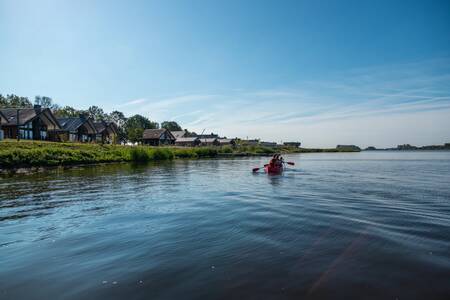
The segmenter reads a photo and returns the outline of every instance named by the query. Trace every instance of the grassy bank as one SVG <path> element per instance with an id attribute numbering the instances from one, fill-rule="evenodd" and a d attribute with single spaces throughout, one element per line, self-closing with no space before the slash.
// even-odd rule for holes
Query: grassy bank
<path id="1" fill-rule="evenodd" d="M 144 162 L 162 160 L 169 160 L 179 158 L 207 158 L 216 157 L 220 155 L 227 156 L 262 155 L 269 155 L 276 152 L 287 153 L 332 152 L 339 152 L 343 150 L 330 149 L 278 148 L 272 148 L 257 146 L 241 146 L 234 148 L 229 146 L 219 147 L 198 147 L 192 148 L 136 146 L 136 147 L 116 145 L 83 144 L 79 143 L 58 143 L 35 141 L 25 141 L 5 140 L 0 142 L 0 169 L 6 169 L 28 167 L 38 167 L 72 165 L 115 162 Z"/>
<path id="2" fill-rule="evenodd" d="M 54 166 L 101 163 L 116 162 L 144 162 L 158 160 L 168 160 L 178 158 L 190 158 L 213 157 L 217 156 L 218 150 L 210 148 L 184 148 L 148 147 L 141 146 L 137 147 L 114 145 L 84 144 L 78 143 L 58 143 L 34 141 L 20 141 L 6 140 L 0 142 L 0 169 L 13 168 L 43 166 Z"/>

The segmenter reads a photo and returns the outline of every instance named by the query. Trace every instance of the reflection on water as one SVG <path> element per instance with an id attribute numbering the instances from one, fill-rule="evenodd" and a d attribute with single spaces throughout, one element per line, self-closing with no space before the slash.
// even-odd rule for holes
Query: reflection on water
<path id="1" fill-rule="evenodd" d="M 274 298 L 351 298 L 448 299 L 450 295 L 449 281 L 450 259 L 450 152 L 373 152 L 375 153 L 294 155 L 286 158 L 296 162 L 296 167 L 290 167 L 282 176 L 268 176 L 264 173 L 252 174 L 250 169 L 265 164 L 265 158 L 205 160 L 184 160 L 145 165 L 118 164 L 49 171 L 35 174 L 0 177 L 0 299 L 106 299 Z"/>

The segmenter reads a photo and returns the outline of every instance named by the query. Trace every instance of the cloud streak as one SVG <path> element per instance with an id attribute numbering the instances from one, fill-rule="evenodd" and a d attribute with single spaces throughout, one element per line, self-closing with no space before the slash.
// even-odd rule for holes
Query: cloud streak
<path id="1" fill-rule="evenodd" d="M 136 112 L 158 117 L 158 121 L 173 119 L 192 130 L 216 131 L 227 136 L 250 136 L 279 141 L 280 138 L 302 140 L 304 136 L 321 135 L 324 141 L 312 146 L 333 146 L 326 143 L 331 135 L 344 137 L 349 135 L 353 137 L 352 143 L 363 142 L 362 134 L 358 129 L 358 124 L 361 120 L 374 122 L 372 131 L 380 131 L 380 136 L 373 144 L 384 145 L 388 139 L 381 136 L 389 133 L 385 124 L 393 124 L 384 120 L 411 120 L 419 127 L 422 120 L 428 122 L 429 134 L 441 131 L 441 136 L 436 135 L 436 139 L 450 139 L 450 132 L 437 130 L 436 126 L 450 125 L 450 114 L 447 121 L 432 122 L 433 112 L 442 117 L 442 112 L 450 112 L 450 60 L 442 59 L 399 65 L 354 70 L 334 74 L 324 81 L 314 81 L 302 82 L 295 86 L 279 88 L 254 90 L 237 89 L 223 92 L 205 93 L 191 93 L 170 97 L 161 97 L 152 101 L 130 101 L 125 105 L 140 104 L 139 108 Z M 340 125 L 354 122 L 356 128 L 346 127 L 350 132 L 342 133 L 336 130 Z M 411 143 L 421 143 L 419 138 Z M 421 115 L 426 115 L 428 119 L 421 119 Z M 395 128 L 392 128 L 391 136 L 395 134 Z"/>

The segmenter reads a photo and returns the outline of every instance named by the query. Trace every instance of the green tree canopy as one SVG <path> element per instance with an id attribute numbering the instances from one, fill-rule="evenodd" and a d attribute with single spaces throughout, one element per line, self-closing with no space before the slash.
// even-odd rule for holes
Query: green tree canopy
<path id="1" fill-rule="evenodd" d="M 139 141 L 141 140 L 143 135 L 143 131 L 146 129 L 155 129 L 159 128 L 159 127 L 158 123 L 150 121 L 149 119 L 141 115 L 134 115 L 126 120 L 124 127 L 126 136 L 129 141 L 134 143 Z"/>
<path id="2" fill-rule="evenodd" d="M 5 97 L 0 94 L 0 107 L 5 108 L 29 108 L 33 106 L 32 104 L 27 97 L 20 97 L 16 95 L 12 94 L 8 95 Z"/>
<path id="3" fill-rule="evenodd" d="M 87 111 L 87 115 L 95 121 L 99 121 L 106 120 L 108 119 L 108 115 L 104 113 L 103 109 L 97 106 L 90 106 Z"/>
<path id="4" fill-rule="evenodd" d="M 114 111 L 109 114 L 108 119 L 110 121 L 114 122 L 117 126 L 118 134 L 117 132 L 117 137 L 119 142 L 126 142 L 127 138 L 126 132 L 124 127 L 127 120 L 127 119 L 123 113 L 119 111 Z"/>
<path id="5" fill-rule="evenodd" d="M 109 114 L 108 119 L 109 120 L 115 123 L 119 127 L 123 127 L 127 119 L 123 113 L 119 111 L 114 111 Z"/>
<path id="6" fill-rule="evenodd" d="M 171 131 L 181 131 L 183 130 L 179 124 L 177 122 L 173 121 L 165 121 L 161 123 L 161 128 L 163 128 L 167 129 Z"/>
<path id="7" fill-rule="evenodd" d="M 81 111 L 69 106 L 65 106 L 55 109 L 54 112 L 55 116 L 61 118 L 74 117 L 78 117 L 84 111 Z"/>
<path id="8" fill-rule="evenodd" d="M 42 96 L 42 97 L 38 95 L 39 96 L 35 96 L 35 100 L 34 103 L 35 105 L 39 105 L 45 108 L 49 108 L 53 110 L 57 110 L 59 107 L 57 104 L 53 103 L 53 102 L 52 98 L 44 96 Z"/>

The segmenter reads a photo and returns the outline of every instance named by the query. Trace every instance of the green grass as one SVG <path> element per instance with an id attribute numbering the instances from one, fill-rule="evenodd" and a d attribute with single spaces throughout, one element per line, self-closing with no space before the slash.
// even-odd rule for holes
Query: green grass
<path id="1" fill-rule="evenodd" d="M 184 148 L 166 147 L 130 146 L 89 144 L 75 143 L 58 143 L 35 141 L 25 141 L 5 140 L 0 142 L 0 168 L 30 167 L 39 166 L 51 166 L 116 162 L 145 162 L 161 160 L 171 160 L 177 158 L 189 158 L 212 157 L 217 156 L 218 150 L 210 148 Z"/>

